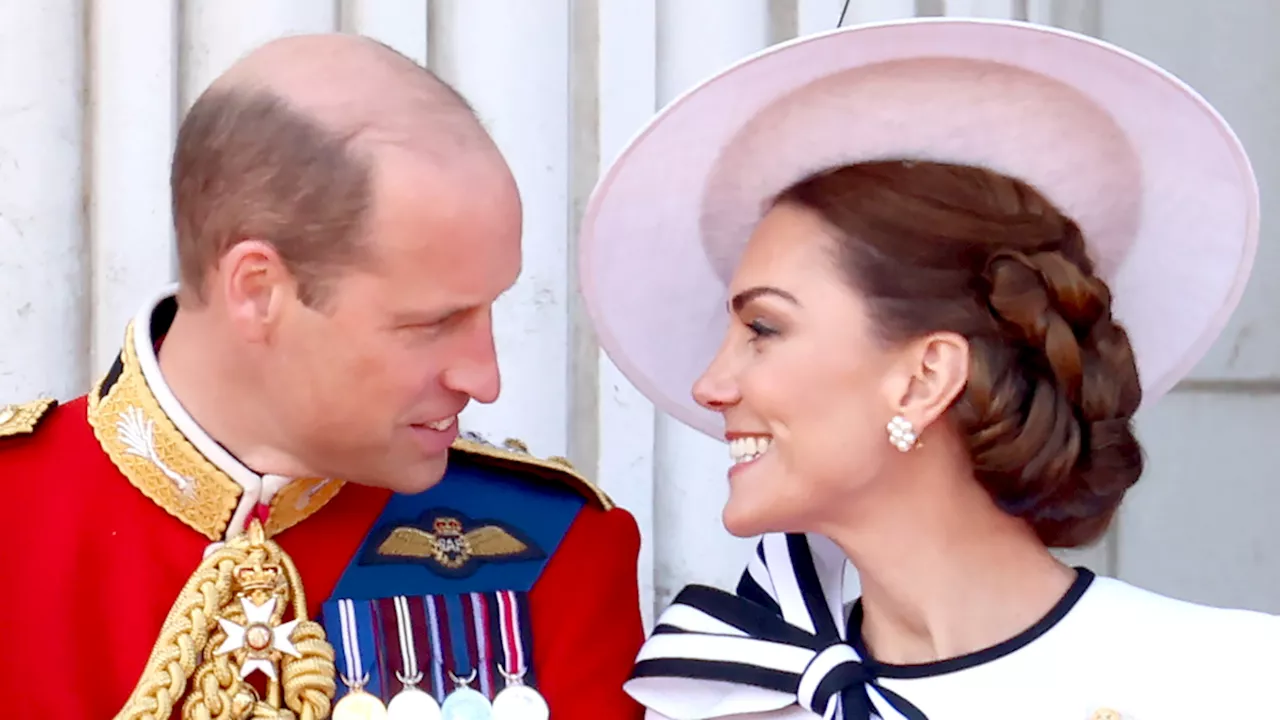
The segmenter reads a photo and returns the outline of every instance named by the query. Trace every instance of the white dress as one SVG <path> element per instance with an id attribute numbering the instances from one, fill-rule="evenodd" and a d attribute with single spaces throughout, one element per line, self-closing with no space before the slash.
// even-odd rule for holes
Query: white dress
<path id="1" fill-rule="evenodd" d="M 703 588 L 687 589 L 659 619 L 659 628 L 642 649 L 628 692 L 649 709 L 649 720 L 720 718 L 786 720 L 883 718 L 889 720 L 1161 720 L 1280 719 L 1280 616 L 1250 611 L 1213 608 L 1172 599 L 1082 569 L 1074 585 L 1052 611 L 1032 628 L 997 646 L 956 659 L 906 666 L 863 662 L 865 651 L 856 632 L 846 641 L 845 623 L 829 619 L 844 614 L 838 603 L 845 557 L 833 543 L 819 536 L 765 536 L 735 596 Z M 860 608 L 855 604 L 847 625 L 860 626 Z M 858 697 L 870 702 L 870 710 L 858 707 Z M 755 611 L 741 597 L 754 599 Z"/>

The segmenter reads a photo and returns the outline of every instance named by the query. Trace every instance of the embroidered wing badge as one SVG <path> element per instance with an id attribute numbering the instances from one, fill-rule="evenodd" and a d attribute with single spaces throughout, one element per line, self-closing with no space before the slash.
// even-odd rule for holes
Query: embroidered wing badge
<path id="1" fill-rule="evenodd" d="M 0 405 L 0 438 L 31 434 L 44 417 L 58 404 L 56 400 L 45 398 L 25 403 L 6 405 Z"/>
<path id="2" fill-rule="evenodd" d="M 417 523 L 392 523 L 377 532 L 365 553 L 364 564 L 419 564 L 439 575 L 453 578 L 468 577 L 486 563 L 508 562 L 544 558 L 544 552 L 531 540 L 510 525 L 494 520 L 473 520 L 462 514 L 447 508 L 437 508 L 425 511 Z"/>

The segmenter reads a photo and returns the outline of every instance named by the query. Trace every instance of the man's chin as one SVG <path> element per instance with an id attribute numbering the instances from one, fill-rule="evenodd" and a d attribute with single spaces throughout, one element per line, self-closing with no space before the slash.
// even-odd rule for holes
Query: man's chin
<path id="1" fill-rule="evenodd" d="M 448 454 L 444 453 L 437 457 L 422 459 L 408 467 L 404 465 L 388 469 L 377 477 L 360 480 L 351 480 L 358 484 L 386 489 L 399 494 L 410 495 L 421 493 L 439 484 L 442 480 L 447 469 Z"/>

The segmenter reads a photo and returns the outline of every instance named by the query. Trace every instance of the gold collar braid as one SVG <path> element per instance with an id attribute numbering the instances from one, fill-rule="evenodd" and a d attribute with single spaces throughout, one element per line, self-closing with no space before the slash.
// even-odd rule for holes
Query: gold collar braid
<path id="1" fill-rule="evenodd" d="M 233 719 L 322 720 L 328 717 L 336 687 L 334 652 L 320 624 L 308 619 L 305 592 L 293 561 L 270 537 L 312 515 L 336 495 L 343 483 L 318 479 L 295 480 L 274 495 L 266 526 L 254 518 L 242 533 L 214 546 L 187 582 L 167 616 L 141 678 L 115 720 L 167 720 L 181 701 L 183 720 Z M 142 371 L 134 346 L 134 325 L 129 325 L 117 367 L 97 384 L 89 396 L 88 419 L 101 446 L 127 480 L 158 505 L 212 541 L 221 541 L 245 490 L 232 477 L 201 454 L 165 414 Z M 257 669 L 269 679 L 262 697 L 244 678 Z"/>
<path id="2" fill-rule="evenodd" d="M 159 506 L 212 541 L 223 540 L 244 489 L 224 471 L 199 452 L 161 408 L 142 371 L 135 351 L 133 323 L 127 327 L 117 373 L 109 374 L 97 383 L 88 398 L 88 419 L 101 446 L 128 481 Z M 303 478 L 292 481 L 270 499 L 270 511 L 264 530 L 269 538 L 317 512 L 341 490 L 342 481 L 317 478 Z"/>

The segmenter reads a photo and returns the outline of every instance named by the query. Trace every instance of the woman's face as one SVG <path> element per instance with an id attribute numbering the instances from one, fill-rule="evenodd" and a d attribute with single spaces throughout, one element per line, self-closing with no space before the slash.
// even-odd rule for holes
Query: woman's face
<path id="1" fill-rule="evenodd" d="M 795 206 L 779 205 L 764 218 L 752 236 L 729 287 L 731 325 L 715 358 L 693 388 L 698 403 L 723 414 L 734 465 L 729 472 L 730 496 L 722 517 L 728 531 L 742 537 L 768 532 L 810 532 L 839 516 L 878 473 L 889 453 L 899 453 L 888 441 L 886 425 L 898 411 L 903 363 L 897 353 L 877 337 L 859 294 L 843 279 L 835 260 L 833 236 L 815 213 Z"/>

